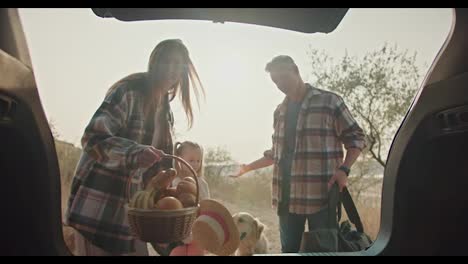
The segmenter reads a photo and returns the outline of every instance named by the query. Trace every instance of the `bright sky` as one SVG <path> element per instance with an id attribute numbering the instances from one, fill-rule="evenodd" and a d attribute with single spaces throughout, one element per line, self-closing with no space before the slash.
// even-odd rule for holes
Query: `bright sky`
<path id="1" fill-rule="evenodd" d="M 89 9 L 20 9 L 20 14 L 28 43 L 41 99 L 48 118 L 54 122 L 62 139 L 78 145 L 85 127 L 101 102 L 108 88 L 117 80 L 133 72 L 145 71 L 150 53 L 157 43 L 168 38 L 181 38 L 187 46 L 206 90 L 206 101 L 201 103 L 201 110 L 195 112 L 195 124 L 191 130 L 187 130 L 185 117 L 178 100 L 173 102 L 178 140 L 190 139 L 206 147 L 225 146 L 239 162 L 249 162 L 261 156 L 264 150 L 271 146 L 273 111 L 283 97 L 264 70 L 265 65 L 273 56 L 286 53 L 294 58 L 304 78 L 308 76 L 308 62 L 306 53 L 309 46 L 327 51 L 331 56 L 341 57 L 347 48 L 349 55 L 360 55 L 380 47 L 386 42 L 397 44 L 399 48 L 418 52 L 417 61 L 425 73 L 428 65 L 432 62 L 449 32 L 452 21 L 452 11 L 448 9 L 350 9 L 336 30 L 329 34 L 305 34 L 259 26 L 232 23 L 218 24 L 202 21 L 163 21 L 121 22 L 117 20 L 99 18 Z"/>

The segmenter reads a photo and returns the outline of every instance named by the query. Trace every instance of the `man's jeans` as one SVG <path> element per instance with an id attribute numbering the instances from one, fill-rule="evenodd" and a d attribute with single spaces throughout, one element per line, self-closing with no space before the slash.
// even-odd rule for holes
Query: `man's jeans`
<path id="1" fill-rule="evenodd" d="M 328 209 L 325 208 L 314 214 L 308 215 L 301 215 L 288 213 L 286 214 L 283 213 L 279 214 L 280 236 L 281 241 L 282 253 L 295 253 L 299 252 L 302 237 L 305 227 L 305 222 L 307 219 L 308 225 L 308 229 L 311 230 L 319 228 L 327 228 Z"/>

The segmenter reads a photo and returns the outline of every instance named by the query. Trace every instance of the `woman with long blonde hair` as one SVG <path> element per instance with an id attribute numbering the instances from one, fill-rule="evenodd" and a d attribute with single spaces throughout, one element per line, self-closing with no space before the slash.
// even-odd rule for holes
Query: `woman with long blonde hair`
<path id="1" fill-rule="evenodd" d="M 128 182 L 131 182 L 131 188 L 133 192 L 144 187 L 147 181 L 159 171 L 171 167 L 172 161 L 161 160 L 162 153 L 173 153 L 173 115 L 169 103 L 179 94 L 190 128 L 193 122 L 193 115 L 191 97 L 192 91 L 199 100 L 199 92 L 204 92 L 196 70 L 190 58 L 188 50 L 181 40 L 169 39 L 161 42 L 155 47 L 150 57 L 147 71 L 130 75 L 120 80 L 109 89 L 104 100 L 91 119 L 85 130 L 81 141 L 83 149 L 73 180 L 66 215 L 66 224 L 75 229 L 76 255 L 148 255 L 146 244 L 134 239 L 130 231 L 124 206 L 128 199 L 126 191 Z"/>

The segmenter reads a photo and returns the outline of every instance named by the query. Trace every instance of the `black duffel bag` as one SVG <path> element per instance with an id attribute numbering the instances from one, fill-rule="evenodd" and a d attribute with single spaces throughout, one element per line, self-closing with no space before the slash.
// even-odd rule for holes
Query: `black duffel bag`
<path id="1" fill-rule="evenodd" d="M 347 188 L 343 188 L 343 192 L 340 193 L 336 184 L 334 184 L 329 193 L 328 216 L 328 228 L 322 228 L 308 231 L 303 233 L 300 250 L 299 253 L 330 252 L 352 252 L 365 250 L 371 246 L 372 242 L 370 238 L 365 232 L 359 215 L 357 209 Z M 341 219 L 341 204 L 344 207 L 348 216 L 349 220 L 344 221 L 339 224 Z M 356 227 L 353 230 L 351 223 Z"/>

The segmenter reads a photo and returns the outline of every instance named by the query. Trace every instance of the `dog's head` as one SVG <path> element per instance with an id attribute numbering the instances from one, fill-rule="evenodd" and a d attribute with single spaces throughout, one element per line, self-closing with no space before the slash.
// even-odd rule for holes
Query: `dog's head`
<path id="1" fill-rule="evenodd" d="M 236 213 L 233 217 L 234 221 L 238 228 L 240 237 L 241 243 L 247 241 L 255 242 L 259 240 L 263 231 L 265 227 L 258 219 L 253 217 L 251 214 L 245 212 Z"/>

